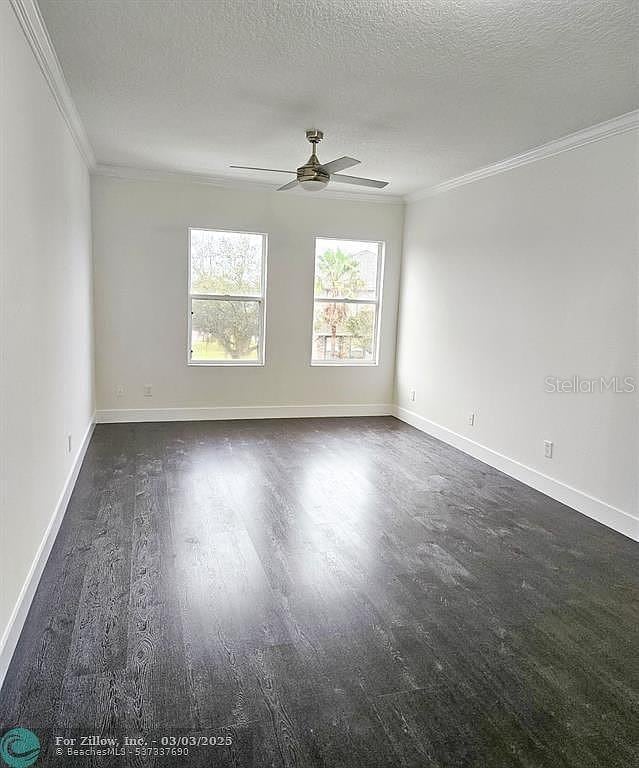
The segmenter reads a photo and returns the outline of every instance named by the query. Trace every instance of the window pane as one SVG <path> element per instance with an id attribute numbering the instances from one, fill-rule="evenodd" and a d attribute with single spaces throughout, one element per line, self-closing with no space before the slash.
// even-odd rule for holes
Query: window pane
<path id="1" fill-rule="evenodd" d="M 244 300 L 231 301 L 211 299 L 192 299 L 192 317 L 191 360 L 196 361 L 259 361 L 259 324 L 260 302 Z"/>
<path id="2" fill-rule="evenodd" d="M 315 260 L 315 297 L 342 298 L 375 299 L 377 292 L 377 276 L 379 243 L 317 238 Z"/>
<path id="3" fill-rule="evenodd" d="M 363 305 L 334 302 L 315 302 L 314 310 L 313 361 L 367 361 L 374 362 L 375 338 L 375 305 Z"/>
<path id="4" fill-rule="evenodd" d="M 261 295 L 262 256 L 263 236 L 258 234 L 251 234 L 202 230 L 191 230 L 191 292 L 204 294 Z"/>

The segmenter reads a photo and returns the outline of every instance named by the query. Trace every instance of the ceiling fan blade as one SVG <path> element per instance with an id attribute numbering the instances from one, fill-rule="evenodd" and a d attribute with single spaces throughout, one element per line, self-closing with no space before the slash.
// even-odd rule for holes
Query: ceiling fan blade
<path id="1" fill-rule="evenodd" d="M 296 171 L 285 170 L 279 169 L 273 169 L 253 167 L 245 166 L 231 165 L 230 168 L 241 169 L 255 170 L 262 171 L 284 173 L 296 173 Z"/>
<path id="2" fill-rule="evenodd" d="M 331 180 L 349 184 L 364 186 L 368 187 L 383 188 L 387 186 L 389 182 L 370 179 L 338 174 L 331 174 Z"/>
<path id="3" fill-rule="evenodd" d="M 360 163 L 361 161 L 355 159 L 347 156 L 343 156 L 330 162 L 320 166 L 324 171 L 330 174 L 349 168 Z"/>
<path id="4" fill-rule="evenodd" d="M 283 191 L 291 189 L 296 186 L 298 183 L 297 177 L 296 179 L 282 186 L 275 191 Z"/>

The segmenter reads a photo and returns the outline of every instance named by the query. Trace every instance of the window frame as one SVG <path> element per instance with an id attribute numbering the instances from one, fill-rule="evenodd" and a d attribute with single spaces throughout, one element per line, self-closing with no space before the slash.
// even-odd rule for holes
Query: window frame
<path id="1" fill-rule="evenodd" d="M 265 365 L 266 312 L 268 234 L 264 232 L 196 226 L 189 226 L 187 232 L 188 245 L 187 286 L 187 315 L 188 319 L 187 338 L 187 366 L 198 367 L 261 367 Z M 191 246 L 192 239 L 191 235 L 192 231 L 199 231 L 245 235 L 257 235 L 262 237 L 261 288 L 261 294 L 246 294 L 242 295 L 228 294 L 204 294 L 192 293 Z M 251 301 L 259 303 L 259 325 L 258 330 L 259 336 L 257 360 L 192 360 L 192 303 L 193 299 L 198 300 L 225 301 Z"/>
<path id="2" fill-rule="evenodd" d="M 379 365 L 381 345 L 381 322 L 386 243 L 385 241 L 365 238 L 329 236 L 316 233 L 313 237 L 313 280 L 311 330 L 311 346 L 310 367 L 374 367 Z M 364 243 L 377 246 L 376 299 L 328 298 L 316 298 L 315 291 L 317 248 L 317 239 L 339 242 L 349 242 Z M 317 360 L 313 359 L 314 349 L 314 329 L 315 307 L 316 303 L 340 303 L 358 305 L 373 305 L 375 309 L 373 359 L 359 361 L 355 359 L 333 360 Z"/>

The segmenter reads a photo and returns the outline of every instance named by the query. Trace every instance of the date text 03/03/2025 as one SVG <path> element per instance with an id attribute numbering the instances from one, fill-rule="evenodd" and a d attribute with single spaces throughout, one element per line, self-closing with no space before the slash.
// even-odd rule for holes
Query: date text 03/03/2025
<path id="1" fill-rule="evenodd" d="M 55 753 L 59 755 L 78 756 L 121 756 L 125 755 L 148 756 L 185 756 L 189 754 L 189 748 L 205 748 L 231 746 L 233 742 L 233 737 L 227 734 L 221 735 L 183 735 L 161 735 L 151 739 L 141 736 L 124 736 L 120 737 L 96 735 L 64 736 L 54 736 Z"/>

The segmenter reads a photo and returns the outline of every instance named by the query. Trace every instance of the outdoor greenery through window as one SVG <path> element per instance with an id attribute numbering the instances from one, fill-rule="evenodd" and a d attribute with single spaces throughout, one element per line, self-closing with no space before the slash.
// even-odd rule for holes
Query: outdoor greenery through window
<path id="1" fill-rule="evenodd" d="M 377 364 L 379 313 L 379 301 L 383 264 L 383 243 L 322 238 L 315 238 L 315 283 L 312 358 L 313 364 Z"/>
<path id="2" fill-rule="evenodd" d="M 194 229 L 190 229 L 190 352 L 189 359 L 192 364 L 261 364 L 263 360 L 263 348 L 266 235 L 260 234 Z"/>

